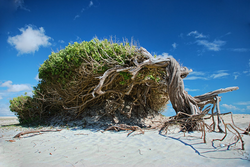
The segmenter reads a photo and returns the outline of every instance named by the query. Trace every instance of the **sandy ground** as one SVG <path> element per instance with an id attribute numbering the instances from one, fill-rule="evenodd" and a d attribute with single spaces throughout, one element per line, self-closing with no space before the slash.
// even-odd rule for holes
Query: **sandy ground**
<path id="1" fill-rule="evenodd" d="M 174 129 L 166 135 L 160 135 L 157 130 L 146 130 L 144 134 L 135 135 L 137 132 L 132 133 L 128 138 L 126 131 L 116 132 L 108 131 L 104 133 L 95 129 L 69 128 L 65 128 L 61 131 L 57 132 L 45 132 L 39 135 L 33 134 L 26 135 L 20 139 L 14 139 L 16 142 L 8 142 L 17 134 L 22 131 L 31 130 L 20 126 L 2 126 L 0 129 L 0 167 L 34 167 L 66 166 L 70 167 L 74 166 L 78 167 L 83 166 L 143 166 L 221 166 L 233 166 L 246 167 L 250 166 L 250 135 L 242 135 L 245 143 L 245 150 L 240 150 L 241 146 L 241 142 L 231 146 L 227 151 L 227 146 L 234 141 L 233 135 L 229 134 L 223 142 L 215 142 L 213 147 L 210 140 L 217 138 L 221 138 L 225 135 L 222 133 L 211 132 L 206 134 L 207 143 L 203 143 L 203 139 L 201 139 L 201 132 L 185 133 L 172 133 L 177 130 Z M 247 129 L 250 121 L 250 115 L 234 115 L 235 124 L 241 128 Z M 223 117 L 226 123 L 231 123 L 229 114 Z M 2 120 L 2 117 L 0 121 L 6 125 L 8 121 L 12 124 L 13 120 Z"/>

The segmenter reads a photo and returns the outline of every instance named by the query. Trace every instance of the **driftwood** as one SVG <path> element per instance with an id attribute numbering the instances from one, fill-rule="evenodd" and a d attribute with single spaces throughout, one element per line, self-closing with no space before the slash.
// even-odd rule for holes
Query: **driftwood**
<path id="1" fill-rule="evenodd" d="M 105 131 L 112 130 L 118 131 L 123 130 L 127 131 L 129 130 L 133 130 L 127 134 L 127 137 L 132 133 L 135 131 L 140 131 L 140 134 L 144 134 L 144 131 L 138 126 L 132 126 L 124 124 L 121 124 L 117 125 L 111 126 L 106 129 L 101 133 L 104 133 Z"/>
<path id="2" fill-rule="evenodd" d="M 37 133 L 41 134 L 41 132 L 57 132 L 63 130 L 61 129 L 58 129 L 54 130 L 34 130 L 21 132 L 14 136 L 13 138 L 21 138 L 23 135 L 33 133 Z"/>

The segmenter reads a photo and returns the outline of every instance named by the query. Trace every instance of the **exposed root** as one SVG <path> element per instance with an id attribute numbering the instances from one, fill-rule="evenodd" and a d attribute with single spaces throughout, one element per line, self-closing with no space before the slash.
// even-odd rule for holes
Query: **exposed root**
<path id="1" fill-rule="evenodd" d="M 216 124 L 215 120 L 216 119 L 212 119 L 213 122 L 210 126 L 204 121 L 207 119 L 211 119 L 211 117 L 213 118 L 214 114 L 207 117 L 206 113 L 204 113 L 197 115 L 189 115 L 185 113 L 180 112 L 175 116 L 173 117 L 168 121 L 164 123 L 160 130 L 160 133 L 165 133 L 166 135 L 170 126 L 177 125 L 181 127 L 181 131 L 183 132 L 190 131 L 201 131 L 202 133 L 202 138 L 205 144 L 206 142 L 206 132 L 210 132 L 215 131 L 214 126 L 212 126 Z M 245 132 L 242 133 L 249 135 L 249 126 L 245 131 L 244 130 L 236 126 L 233 120 L 233 116 L 231 112 L 227 112 L 229 113 L 217 114 L 218 119 L 217 120 L 219 123 L 219 121 L 223 123 L 224 127 L 224 132 L 218 123 L 218 132 L 226 134 L 220 139 L 213 139 L 212 142 L 212 146 L 215 147 L 214 145 L 214 141 L 222 141 L 227 137 L 228 133 L 229 132 L 233 134 L 234 136 L 234 142 L 228 144 L 228 148 L 229 150 L 232 145 L 236 145 L 239 142 L 241 142 L 241 149 L 244 150 L 244 142 L 241 135 L 239 131 L 243 131 Z M 232 123 L 225 123 L 221 115 L 231 114 L 231 119 Z"/>
<path id="2" fill-rule="evenodd" d="M 111 126 L 104 130 L 103 133 L 106 131 L 111 130 L 119 131 L 122 130 L 128 131 L 129 130 L 133 130 L 127 134 L 127 137 L 132 133 L 136 131 L 140 131 L 139 135 L 140 134 L 144 134 L 144 131 L 138 126 L 132 126 L 124 124 L 121 124 L 117 125 Z"/>
<path id="3" fill-rule="evenodd" d="M 250 135 L 250 122 L 248 128 L 247 127 L 243 134 Z"/>

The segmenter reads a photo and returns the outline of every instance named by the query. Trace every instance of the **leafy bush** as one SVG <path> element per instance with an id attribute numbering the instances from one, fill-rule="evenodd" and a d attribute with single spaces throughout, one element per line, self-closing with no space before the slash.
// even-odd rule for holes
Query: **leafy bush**
<path id="1" fill-rule="evenodd" d="M 47 60 L 39 67 L 39 77 L 41 80 L 38 85 L 33 89 L 34 97 L 20 96 L 10 101 L 10 107 L 11 111 L 16 112 L 21 121 L 39 119 L 46 119 L 56 115 L 76 117 L 83 113 L 86 108 L 98 105 L 106 105 L 106 114 L 114 116 L 118 110 L 123 113 L 124 106 L 130 104 L 134 109 L 127 113 L 131 117 L 131 111 L 139 116 L 150 114 L 150 112 L 145 108 L 149 108 L 158 112 L 165 107 L 168 100 L 168 96 L 165 85 L 160 82 L 166 75 L 165 69 L 158 68 L 141 68 L 133 79 L 129 69 L 135 69 L 138 64 L 142 63 L 149 58 L 141 54 L 136 46 L 131 45 L 127 42 L 118 44 L 106 39 L 101 41 L 96 38 L 88 42 L 69 44 L 66 48 L 56 53 L 52 51 Z M 104 93 L 95 94 L 95 92 L 102 81 L 101 80 L 107 72 L 109 74 L 103 82 L 100 91 Z M 123 69 L 120 71 L 116 70 Z"/>
<path id="2" fill-rule="evenodd" d="M 11 111 L 15 112 L 15 113 L 19 119 L 20 123 L 28 123 L 34 119 L 36 118 L 36 114 L 35 116 L 32 110 L 33 106 L 32 105 L 32 100 L 33 100 L 30 96 L 24 95 L 26 96 L 21 95 L 21 96 L 14 98 L 11 100 L 10 101 L 10 105 L 9 107 Z"/>

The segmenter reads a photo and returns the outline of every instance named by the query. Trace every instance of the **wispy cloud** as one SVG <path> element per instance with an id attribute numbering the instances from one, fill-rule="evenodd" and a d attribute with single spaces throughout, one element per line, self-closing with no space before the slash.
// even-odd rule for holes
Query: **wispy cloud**
<path id="1" fill-rule="evenodd" d="M 195 76 L 189 76 L 183 79 L 186 80 L 198 80 L 199 79 L 203 80 L 207 80 L 209 79 L 205 77 Z"/>
<path id="2" fill-rule="evenodd" d="M 43 27 L 41 27 L 38 29 L 33 28 L 33 27 L 29 25 L 24 28 L 20 28 L 21 33 L 20 35 L 12 36 L 14 37 L 9 36 L 7 41 L 10 45 L 14 46 L 17 51 L 18 51 L 18 55 L 19 55 L 27 53 L 33 53 L 36 51 L 38 51 L 41 46 L 46 47 L 52 44 L 48 41 L 52 38 L 50 37 L 45 35 L 45 31 Z"/>
<path id="3" fill-rule="evenodd" d="M 249 52 L 250 50 L 249 48 L 232 48 L 228 50 L 231 50 L 229 51 L 240 52 Z"/>
<path id="4" fill-rule="evenodd" d="M 177 47 L 177 43 L 173 43 L 172 46 L 175 50 Z"/>
<path id="5" fill-rule="evenodd" d="M 59 43 L 64 43 L 66 42 L 62 40 L 58 40 Z"/>
<path id="6" fill-rule="evenodd" d="M 218 71 L 217 71 L 211 74 L 199 71 L 194 71 L 189 74 L 186 78 L 183 79 L 185 80 L 199 80 L 197 79 L 204 80 L 216 79 L 220 78 L 230 75 L 227 71 L 228 70 L 220 70 Z"/>
<path id="7" fill-rule="evenodd" d="M 7 81 L 3 83 L 0 85 L 0 87 L 5 87 L 9 88 L 7 90 L 7 92 L 14 92 L 27 91 L 31 91 L 32 89 L 32 87 L 26 84 L 14 84 L 13 86 L 12 81 Z"/>
<path id="8" fill-rule="evenodd" d="M 196 40 L 196 42 L 199 46 L 200 45 L 204 46 L 207 50 L 214 51 L 220 51 L 222 46 L 226 44 L 226 41 L 219 40 L 215 40 L 212 42 L 210 42 L 206 40 Z"/>
<path id="9" fill-rule="evenodd" d="M 233 74 L 235 81 L 237 79 L 240 74 L 239 72 L 234 72 Z"/>
<path id="10" fill-rule="evenodd" d="M 76 15 L 74 18 L 74 20 L 75 20 L 80 17 L 80 15 Z"/>
<path id="11" fill-rule="evenodd" d="M 89 8 L 94 5 L 92 0 L 91 2 L 90 0 L 89 7 Z"/>
<path id="12" fill-rule="evenodd" d="M 27 8 L 24 3 L 24 0 L 0 0 L 2 1 L 1 4 L 2 5 L 6 8 L 8 8 L 8 10 L 14 11 L 19 9 L 24 10 L 30 12 L 30 9 Z"/>
<path id="13" fill-rule="evenodd" d="M 208 36 L 206 35 L 202 35 L 204 34 L 197 32 L 199 31 L 194 30 L 196 31 L 192 31 L 187 34 L 187 36 L 194 36 L 194 38 L 208 38 Z"/>
<path id="14" fill-rule="evenodd" d="M 88 6 L 86 8 L 82 8 L 79 15 L 78 13 L 74 18 L 73 20 L 75 20 L 81 16 L 81 12 L 82 13 L 93 6 L 94 5 L 93 1 L 90 1 Z"/>
<path id="15" fill-rule="evenodd" d="M 217 71 L 214 75 L 213 73 L 210 77 L 214 79 L 223 77 L 229 75 L 229 73 L 225 72 L 228 70 L 221 70 Z"/>
<path id="16" fill-rule="evenodd" d="M 198 71 L 194 71 L 192 72 L 188 75 L 189 76 L 183 79 L 186 80 L 195 80 L 199 79 L 204 80 L 209 80 L 207 79 L 209 78 L 205 77 L 205 73 L 203 72 Z"/>
<path id="17" fill-rule="evenodd" d="M 191 91 L 199 91 L 199 89 L 195 89 L 185 88 L 185 91 L 188 91 L 186 92 Z"/>

